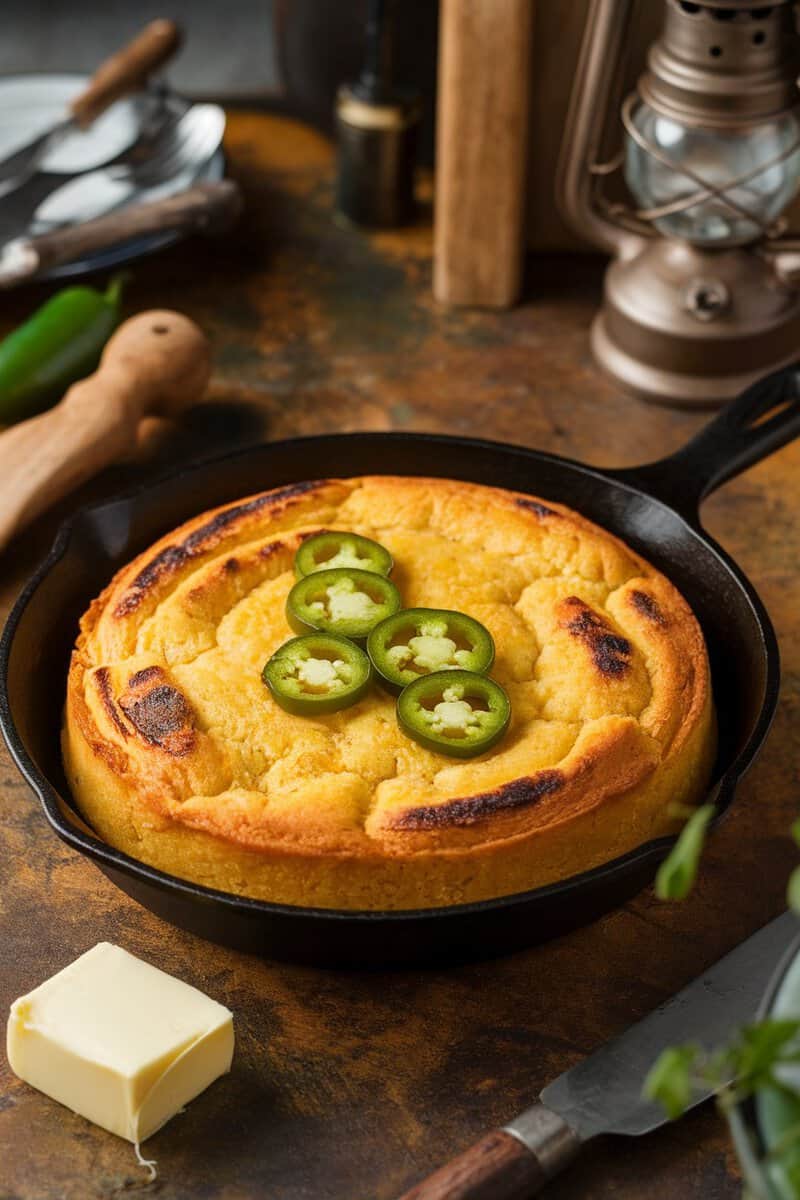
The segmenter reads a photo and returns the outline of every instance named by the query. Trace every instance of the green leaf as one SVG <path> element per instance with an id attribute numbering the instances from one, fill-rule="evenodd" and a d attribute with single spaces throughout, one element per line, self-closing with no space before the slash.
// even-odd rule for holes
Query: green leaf
<path id="1" fill-rule="evenodd" d="M 691 1100 L 692 1088 L 692 1069 L 698 1054 L 698 1048 L 692 1044 L 665 1049 L 656 1061 L 646 1077 L 643 1088 L 643 1096 L 661 1105 L 670 1119 L 676 1119 L 685 1112 Z"/>
<path id="2" fill-rule="evenodd" d="M 687 821 L 675 845 L 658 870 L 655 886 L 656 895 L 662 900 L 682 900 L 688 895 L 695 881 L 709 823 L 715 812 L 715 807 L 709 803 L 698 808 Z"/>
<path id="3" fill-rule="evenodd" d="M 790 876 L 787 888 L 787 902 L 790 908 L 794 911 L 800 913 L 800 867 L 796 867 Z"/>
<path id="4" fill-rule="evenodd" d="M 760 1090 L 758 1116 L 759 1126 L 762 1131 L 766 1153 L 763 1159 L 763 1168 L 772 1186 L 769 1195 L 776 1200 L 796 1200 L 800 1195 L 800 1100 L 795 1092 L 776 1092 L 771 1086 Z"/>
<path id="5" fill-rule="evenodd" d="M 796 1041 L 800 1032 L 800 1020 L 767 1018 L 759 1022 L 744 1027 L 732 1048 L 731 1061 L 737 1077 L 737 1091 L 747 1094 L 772 1081 L 774 1069 L 781 1063 L 791 1059 L 797 1048 Z"/>
<path id="6" fill-rule="evenodd" d="M 800 846 L 800 818 L 797 818 L 791 827 L 791 833 L 793 838 L 796 843 Z"/>
<path id="7" fill-rule="evenodd" d="M 774 1163 L 770 1163 L 768 1167 L 768 1175 L 778 1196 L 785 1200 L 795 1200 L 800 1194 L 800 1159 L 796 1144 L 782 1153 Z"/>

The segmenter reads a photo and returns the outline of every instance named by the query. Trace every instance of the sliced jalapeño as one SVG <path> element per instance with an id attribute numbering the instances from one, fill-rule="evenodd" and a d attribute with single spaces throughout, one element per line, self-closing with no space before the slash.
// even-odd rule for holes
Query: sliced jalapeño
<path id="1" fill-rule="evenodd" d="M 364 651 L 347 639 L 327 634 L 313 634 L 294 638 L 284 643 L 268 661 L 263 669 L 262 677 L 276 702 L 289 712 L 297 715 L 312 716 L 332 713 L 357 703 L 368 690 L 371 678 L 371 665 Z"/>
<path id="2" fill-rule="evenodd" d="M 318 571 L 344 567 L 363 570 L 385 576 L 390 575 L 393 567 L 393 558 L 386 548 L 372 539 L 351 532 L 331 530 L 312 536 L 301 545 L 295 556 L 295 572 L 298 579 Z"/>
<path id="3" fill-rule="evenodd" d="M 506 732 L 510 721 L 511 709 L 507 694 L 496 682 L 486 676 L 463 670 L 445 670 L 421 677 L 404 689 L 397 700 L 397 718 L 403 731 L 427 749 L 454 757 L 469 758 L 483 753 L 499 742 Z"/>
<path id="4" fill-rule="evenodd" d="M 397 693 L 421 676 L 444 670 L 462 669 L 482 674 L 490 670 L 495 656 L 494 642 L 488 630 L 476 620 L 460 612 L 425 608 L 405 609 L 388 618 L 375 627 L 369 635 L 367 648 L 374 667 L 382 683 L 392 692 Z"/>
<path id="5" fill-rule="evenodd" d="M 320 631 L 358 640 L 364 640 L 374 626 L 400 609 L 402 602 L 396 586 L 383 576 L 370 572 L 348 568 L 338 568 L 313 573 L 302 578 L 292 588 L 286 601 L 286 616 L 289 624 L 296 633 Z"/>

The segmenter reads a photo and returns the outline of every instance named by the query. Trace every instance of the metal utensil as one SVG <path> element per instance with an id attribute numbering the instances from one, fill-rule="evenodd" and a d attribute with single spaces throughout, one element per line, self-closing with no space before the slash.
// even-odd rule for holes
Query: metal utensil
<path id="1" fill-rule="evenodd" d="M 168 60 L 177 50 L 181 41 L 180 31 L 172 21 L 157 20 L 152 22 L 131 42 L 102 63 L 86 86 L 70 103 L 65 117 L 6 158 L 0 164 L 0 197 L 18 187 L 34 173 L 45 159 L 66 136 L 86 128 L 113 102 L 142 85 L 149 75 Z"/>
<path id="2" fill-rule="evenodd" d="M 572 1160 L 584 1144 L 600 1134 L 643 1135 L 666 1123 L 664 1111 L 641 1096 L 644 1078 L 661 1050 L 676 1043 L 695 1042 L 709 1050 L 726 1040 L 737 1027 L 755 1017 L 768 978 L 798 930 L 797 917 L 787 912 L 759 931 L 658 1009 L 546 1087 L 537 1103 L 502 1129 L 493 1132 L 406 1194 L 403 1200 L 475 1200 L 492 1195 L 492 1200 L 516 1200 L 533 1195 Z M 711 1089 L 696 1089 L 691 1106 L 708 1099 Z"/>
<path id="3" fill-rule="evenodd" d="M 196 170 L 198 164 L 207 162 L 217 151 L 222 141 L 226 120 L 224 111 L 215 104 L 197 104 L 165 122 L 156 136 L 139 141 L 113 164 L 97 170 L 77 175 L 51 191 L 40 203 L 34 215 L 34 232 L 46 232 L 76 223 L 73 214 L 80 213 L 81 223 L 119 210 L 139 193 L 168 185 L 174 191 L 184 173 Z"/>
<path id="4" fill-rule="evenodd" d="M 155 187 L 165 179 L 179 174 L 185 169 L 210 158 L 222 143 L 227 118 L 222 108 L 213 104 L 195 104 L 185 112 L 148 153 L 139 153 L 124 164 L 113 166 L 110 173 L 113 179 L 129 179 L 139 188 Z"/>
<path id="5" fill-rule="evenodd" d="M 90 221 L 28 238 L 20 238 L 7 243 L 0 254 L 0 288 L 8 288 L 76 258 L 116 244 L 155 233 L 179 230 L 184 233 L 199 231 L 211 233 L 224 231 L 235 219 L 241 210 L 241 199 L 238 187 L 233 181 L 226 180 L 215 183 L 200 184 L 183 192 L 146 203 L 127 206 L 119 211 Z"/>
<path id="6" fill-rule="evenodd" d="M 15 189 L 0 200 L 0 243 L 28 232 L 37 212 L 50 195 L 67 186 L 75 180 L 95 174 L 97 164 L 93 163 L 88 169 L 79 168 L 68 173 L 50 170 L 38 170 Z M 134 141 L 103 166 L 104 172 L 115 166 L 135 166 L 151 156 L 160 153 L 163 143 L 173 136 L 176 125 L 187 110 L 186 106 L 164 91 L 160 90 L 151 96 L 141 112 L 139 130 Z"/>

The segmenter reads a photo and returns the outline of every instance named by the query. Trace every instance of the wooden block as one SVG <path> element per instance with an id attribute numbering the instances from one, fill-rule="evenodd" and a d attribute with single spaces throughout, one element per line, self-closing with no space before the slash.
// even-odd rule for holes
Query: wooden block
<path id="1" fill-rule="evenodd" d="M 521 279 L 533 0 L 441 0 L 436 172 L 434 296 L 446 304 L 504 308 L 517 298 Z"/>

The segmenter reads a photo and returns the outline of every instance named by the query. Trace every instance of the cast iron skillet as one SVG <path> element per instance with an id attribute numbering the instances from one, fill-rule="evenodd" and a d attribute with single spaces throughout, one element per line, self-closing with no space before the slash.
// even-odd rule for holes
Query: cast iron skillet
<path id="1" fill-rule="evenodd" d="M 737 785 L 763 741 L 775 709 L 779 678 L 778 650 L 771 623 L 751 583 L 699 525 L 698 504 L 707 493 L 800 434 L 800 362 L 752 386 L 677 454 L 641 468 L 602 471 L 543 453 L 485 441 L 431 435 L 367 433 L 306 438 L 263 445 L 174 474 L 158 484 L 78 514 L 60 530 L 53 549 L 15 604 L 0 643 L 0 727 L 17 765 L 42 802 L 47 819 L 61 838 L 93 860 L 114 883 L 167 921 L 236 948 L 312 963 L 370 966 L 487 956 L 527 945 L 589 921 L 638 892 L 650 880 L 673 839 L 659 839 L 601 867 L 556 885 L 489 901 L 434 910 L 368 913 L 299 908 L 253 901 L 180 880 L 138 862 L 97 839 L 73 810 L 60 765 L 59 726 L 68 658 L 80 615 L 117 569 L 162 534 L 201 511 L 260 490 L 314 478 L 375 473 L 444 476 L 519 490 L 566 503 L 629 542 L 675 582 L 699 617 L 708 644 L 720 727 L 720 750 L 710 795 L 722 813 L 730 806 Z"/>

